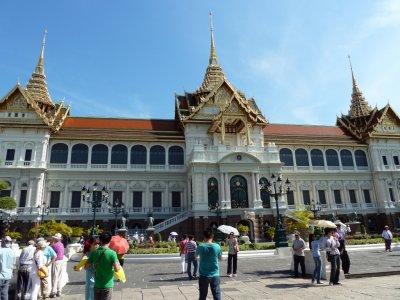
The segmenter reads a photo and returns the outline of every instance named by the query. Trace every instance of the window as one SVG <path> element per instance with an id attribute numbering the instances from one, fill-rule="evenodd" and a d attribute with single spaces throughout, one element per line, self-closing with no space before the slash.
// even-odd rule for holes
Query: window
<path id="1" fill-rule="evenodd" d="M 393 159 L 394 163 L 396 166 L 400 165 L 399 158 L 398 156 L 393 156 Z"/>
<path id="2" fill-rule="evenodd" d="M 216 178 L 212 177 L 210 178 L 209 178 L 207 183 L 208 193 L 208 207 L 212 209 L 214 209 L 219 201 L 218 186 L 218 182 Z"/>
<path id="3" fill-rule="evenodd" d="M 323 155 L 322 151 L 318 149 L 314 149 L 312 150 L 311 151 L 311 158 L 312 166 L 324 166 L 324 162 Z"/>
<path id="4" fill-rule="evenodd" d="M 356 150 L 355 153 L 355 157 L 356 165 L 359 167 L 367 167 L 368 165 L 366 154 L 364 151 L 360 150 Z"/>
<path id="5" fill-rule="evenodd" d="M 299 166 L 309 166 L 308 155 L 307 151 L 304 149 L 296 149 L 295 151 L 296 165 Z"/>
<path id="6" fill-rule="evenodd" d="M 395 202 L 395 196 L 394 198 L 393 188 L 389 188 L 390 201 L 391 200 L 393 202 Z"/>
<path id="7" fill-rule="evenodd" d="M 82 197 L 81 195 L 81 191 L 72 191 L 71 202 L 71 208 L 80 208 L 81 206 L 81 201 Z"/>
<path id="8" fill-rule="evenodd" d="M 181 192 L 177 191 L 172 191 L 172 207 L 176 208 L 181 207 Z"/>
<path id="9" fill-rule="evenodd" d="M 50 196 L 50 208 L 59 208 L 60 202 L 60 198 L 61 192 L 59 191 L 51 191 Z"/>
<path id="10" fill-rule="evenodd" d="M 386 167 L 388 165 L 387 158 L 385 155 L 383 156 L 382 157 L 383 163 Z"/>
<path id="11" fill-rule="evenodd" d="M 97 144 L 92 147 L 92 152 L 91 163 L 94 164 L 108 164 L 108 148 L 106 145 L 102 144 Z"/>
<path id="12" fill-rule="evenodd" d="M 265 177 L 261 177 L 263 178 L 260 178 L 259 183 L 261 185 L 260 194 L 263 208 L 271 208 L 270 196 L 267 189 L 268 184 L 268 180 Z"/>
<path id="13" fill-rule="evenodd" d="M 26 149 L 25 154 L 24 161 L 28 162 L 31 161 L 32 157 L 32 149 Z"/>
<path id="14" fill-rule="evenodd" d="M 285 165 L 283 166 L 293 166 L 293 155 L 291 150 L 287 148 L 282 148 L 284 149 L 280 149 L 279 153 L 281 162 Z"/>
<path id="15" fill-rule="evenodd" d="M 341 204 L 342 202 L 341 198 L 341 194 L 340 190 L 334 190 L 333 193 L 334 191 L 334 195 L 335 203 L 337 204 Z"/>
<path id="16" fill-rule="evenodd" d="M 134 191 L 133 194 L 133 207 L 136 208 L 141 208 L 142 206 L 142 193 L 143 195 L 142 191 Z"/>
<path id="17" fill-rule="evenodd" d="M 292 190 L 288 192 L 287 197 L 287 204 L 290 205 L 295 205 L 294 193 Z"/>
<path id="18" fill-rule="evenodd" d="M 352 154 L 349 150 L 344 149 L 340 151 L 340 156 L 342 164 L 342 166 L 346 167 L 350 167 L 354 166 Z"/>
<path id="19" fill-rule="evenodd" d="M 14 113 L 14 117 L 18 117 L 18 113 Z"/>
<path id="20" fill-rule="evenodd" d="M 122 200 L 123 192 L 121 191 L 113 191 L 113 207 L 122 207 Z"/>
<path id="21" fill-rule="evenodd" d="M 371 203 L 370 190 L 366 189 L 363 190 L 363 191 L 365 203 Z"/>
<path id="22" fill-rule="evenodd" d="M 165 163 L 165 151 L 164 147 L 157 145 L 150 147 L 150 164 L 153 165 L 164 165 Z"/>
<path id="23" fill-rule="evenodd" d="M 154 191 L 152 194 L 153 207 L 159 208 L 162 207 L 162 192 L 160 191 Z"/>
<path id="24" fill-rule="evenodd" d="M 127 147 L 124 145 L 118 144 L 120 145 L 115 145 L 112 147 L 111 158 L 111 164 L 127 164 L 127 160 L 128 152 Z"/>
<path id="25" fill-rule="evenodd" d="M 325 190 L 318 190 L 318 196 L 320 205 L 321 204 L 326 204 L 326 199 Z"/>
<path id="26" fill-rule="evenodd" d="M 11 191 L 9 186 L 7 189 L 3 190 L 0 191 L 0 197 L 10 197 L 11 195 Z"/>
<path id="27" fill-rule="evenodd" d="M 309 190 L 303 190 L 302 193 L 303 197 L 303 201 L 304 205 L 310 205 L 310 194 Z"/>
<path id="28" fill-rule="evenodd" d="M 338 155 L 336 151 L 332 149 L 327 149 L 325 153 L 326 156 L 327 166 L 339 166 L 339 162 Z"/>
<path id="29" fill-rule="evenodd" d="M 20 192 L 19 207 L 26 207 L 27 194 L 27 190 L 21 190 Z"/>
<path id="30" fill-rule="evenodd" d="M 178 146 L 173 146 L 169 148 L 168 153 L 168 159 L 169 165 L 183 165 L 184 163 L 184 153 L 182 147 Z"/>
<path id="31" fill-rule="evenodd" d="M 71 154 L 71 164 L 87 164 L 88 162 L 88 146 L 84 144 L 76 144 L 72 147 Z"/>
<path id="32" fill-rule="evenodd" d="M 97 201 L 97 208 L 101 208 L 101 204 L 102 204 L 101 200 L 103 196 L 102 193 L 102 191 L 93 191 L 92 197 L 92 201 Z"/>
<path id="33" fill-rule="evenodd" d="M 14 161 L 15 153 L 15 149 L 7 149 L 6 156 L 6 161 Z"/>
<path id="34" fill-rule="evenodd" d="M 352 189 L 348 191 L 349 193 L 350 202 L 353 203 L 357 203 L 356 193 L 355 190 Z"/>
<path id="35" fill-rule="evenodd" d="M 68 146 L 65 144 L 61 143 L 57 143 L 52 146 L 51 151 L 50 159 L 50 163 L 61 163 L 66 164 L 68 159 Z"/>
<path id="36" fill-rule="evenodd" d="M 131 148 L 131 164 L 147 164 L 147 151 L 145 146 L 141 145 L 136 145 Z"/>

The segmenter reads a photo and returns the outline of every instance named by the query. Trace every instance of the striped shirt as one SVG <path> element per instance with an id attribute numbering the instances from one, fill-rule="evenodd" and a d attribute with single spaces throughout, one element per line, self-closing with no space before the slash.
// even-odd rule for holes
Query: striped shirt
<path id="1" fill-rule="evenodd" d="M 185 253 L 191 253 L 196 252 L 197 246 L 196 242 L 194 241 L 188 241 L 185 246 Z"/>

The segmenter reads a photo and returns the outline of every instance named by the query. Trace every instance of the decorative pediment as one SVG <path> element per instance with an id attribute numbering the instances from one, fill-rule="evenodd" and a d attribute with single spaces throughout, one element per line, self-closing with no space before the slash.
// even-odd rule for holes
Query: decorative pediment
<path id="1" fill-rule="evenodd" d="M 140 181 L 133 181 L 135 182 L 131 182 L 130 186 L 129 184 L 131 190 L 135 190 L 144 191 L 146 188 L 146 182 Z"/>
<path id="2" fill-rule="evenodd" d="M 312 189 L 312 184 L 309 182 L 301 182 L 299 185 L 300 189 L 303 190 L 308 190 Z"/>
<path id="3" fill-rule="evenodd" d="M 331 186 L 331 189 L 343 189 L 343 185 L 342 182 L 338 181 L 333 181 L 335 182 L 332 182 L 330 186 Z"/>
<path id="4" fill-rule="evenodd" d="M 53 180 L 49 182 L 48 186 L 48 190 L 53 191 L 61 191 L 63 190 L 65 186 L 65 182 L 63 181 Z"/>
<path id="5" fill-rule="evenodd" d="M 169 185 L 169 189 L 175 191 L 183 191 L 185 186 L 185 184 L 181 182 L 170 182 Z"/>
<path id="6" fill-rule="evenodd" d="M 391 105 L 388 105 L 382 110 L 381 115 L 378 119 L 374 127 L 374 129 L 372 133 L 372 136 L 377 135 L 399 135 L 400 133 L 400 119 L 394 111 L 390 106 Z"/>
<path id="7" fill-rule="evenodd" d="M 317 190 L 326 190 L 327 188 L 327 183 L 324 181 L 320 181 L 316 182 L 315 186 Z"/>
<path id="8" fill-rule="evenodd" d="M 245 164 L 260 163 L 260 160 L 257 158 L 249 154 L 245 153 L 231 153 L 222 158 L 219 162 L 220 164 L 223 163 Z"/>
<path id="9" fill-rule="evenodd" d="M 152 181 L 150 184 L 150 189 L 153 190 L 164 190 L 165 188 L 165 182 L 157 181 Z"/>
<path id="10" fill-rule="evenodd" d="M 123 181 L 111 181 L 109 186 L 110 188 L 110 189 L 114 190 L 118 190 L 125 189 L 126 187 L 126 183 Z"/>
<path id="11" fill-rule="evenodd" d="M 358 189 L 358 185 L 357 182 L 353 181 L 349 182 L 346 183 L 346 188 L 349 189 Z"/>

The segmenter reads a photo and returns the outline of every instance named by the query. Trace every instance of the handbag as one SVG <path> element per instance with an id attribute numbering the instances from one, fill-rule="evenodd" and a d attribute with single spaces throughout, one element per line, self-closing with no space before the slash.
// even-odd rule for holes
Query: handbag
<path id="1" fill-rule="evenodd" d="M 37 269 L 37 274 L 40 279 L 44 279 L 45 278 L 49 275 L 49 271 L 47 266 L 45 265 L 43 265 L 43 266 L 39 268 L 38 264 L 35 258 L 34 260 L 36 265 L 38 270 Z"/>

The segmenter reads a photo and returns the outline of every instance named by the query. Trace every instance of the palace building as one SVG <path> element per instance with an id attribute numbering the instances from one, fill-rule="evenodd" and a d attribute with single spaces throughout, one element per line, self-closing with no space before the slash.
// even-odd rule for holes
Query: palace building
<path id="1" fill-rule="evenodd" d="M 13 196 L 17 202 L 16 219 L 10 229 L 24 231 L 42 220 L 62 220 L 71 225 L 91 227 L 93 215 L 91 204 L 82 200 L 82 187 L 92 188 L 95 183 L 108 189 L 108 203 L 123 203 L 127 216 L 127 227 L 135 230 L 146 229 L 148 215 L 154 216 L 156 232 L 166 235 L 171 231 L 199 234 L 214 224 L 225 223 L 233 226 L 242 223 L 249 225 L 251 239 L 262 240 L 264 224 L 274 224 L 276 216 L 275 201 L 265 189 L 265 182 L 275 173 L 291 180 L 291 191 L 279 199 L 278 204 L 282 214 L 295 210 L 317 206 L 322 219 L 335 215 L 345 222 L 356 218 L 367 226 L 380 230 L 384 224 L 399 227 L 400 207 L 400 119 L 389 104 L 382 108 L 371 108 L 359 88 L 352 70 L 352 88 L 350 108 L 347 114 L 337 118 L 336 126 L 283 124 L 271 124 L 258 107 L 254 99 L 248 98 L 229 81 L 218 60 L 212 30 L 209 62 L 203 80 L 196 91 L 174 95 L 175 117 L 166 120 L 80 117 L 71 116 L 70 107 L 52 100 L 45 77 L 44 41 L 37 65 L 25 87 L 17 83 L 0 101 L 0 179 L 9 182 L 10 189 L 1 191 L 2 196 Z M 115 228 L 114 211 L 104 204 L 96 209 L 98 224 L 104 228 Z M 99 189 L 92 192 L 92 199 L 103 196 Z"/>

